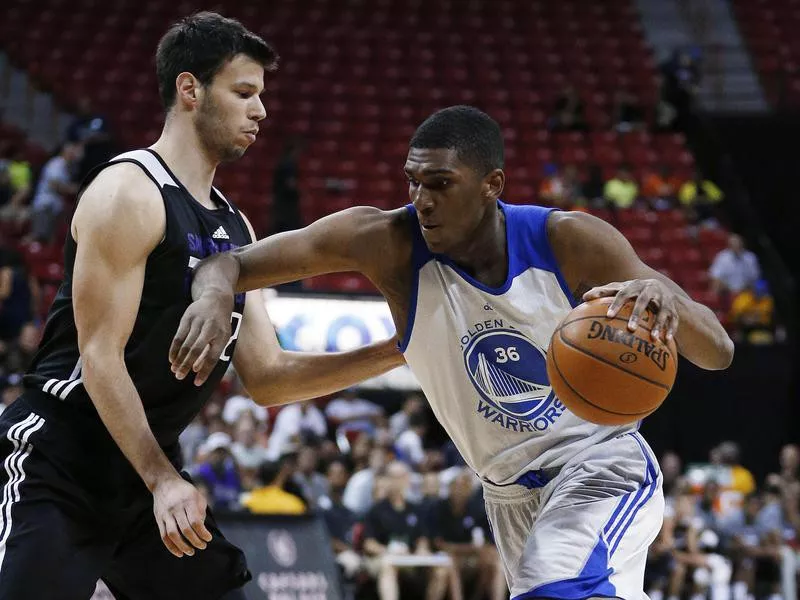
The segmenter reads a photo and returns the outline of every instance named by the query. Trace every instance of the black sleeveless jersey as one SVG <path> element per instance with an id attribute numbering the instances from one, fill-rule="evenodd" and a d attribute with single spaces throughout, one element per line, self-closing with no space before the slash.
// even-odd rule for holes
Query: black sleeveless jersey
<path id="1" fill-rule="evenodd" d="M 212 192 L 219 208 L 208 209 L 195 200 L 156 153 L 149 150 L 136 150 L 118 156 L 93 171 L 82 184 L 84 189 L 103 168 L 121 162 L 131 162 L 142 168 L 160 189 L 166 212 L 165 237 L 147 258 L 141 301 L 134 327 L 125 349 L 125 360 L 127 369 L 140 396 L 150 425 L 159 443 L 164 447 L 175 443 L 180 433 L 198 413 L 224 374 L 230 362 L 238 335 L 245 302 L 245 294 L 236 295 L 231 325 L 231 338 L 211 376 L 201 387 L 194 386 L 192 373 L 180 382 L 171 371 L 168 352 L 182 315 L 190 303 L 191 269 L 204 257 L 251 243 L 249 232 L 241 214 L 215 188 Z M 65 245 L 65 278 L 50 309 L 40 345 L 31 367 L 23 379 L 26 389 L 39 389 L 55 402 L 73 406 L 76 411 L 92 413 L 99 418 L 82 383 L 80 357 L 73 309 L 72 278 L 77 245 L 70 234 Z"/>

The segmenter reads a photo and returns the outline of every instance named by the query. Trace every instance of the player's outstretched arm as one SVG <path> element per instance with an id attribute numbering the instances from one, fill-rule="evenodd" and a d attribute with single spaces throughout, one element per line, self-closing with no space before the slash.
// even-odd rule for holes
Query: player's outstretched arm
<path id="1" fill-rule="evenodd" d="M 372 207 L 354 207 L 326 217 L 302 229 L 274 235 L 234 251 L 215 255 L 199 264 L 195 272 L 192 288 L 193 302 L 184 314 L 170 351 L 170 360 L 177 377 L 182 379 L 192 371 L 196 372 L 195 381 L 200 386 L 212 370 L 230 336 L 230 318 L 234 292 L 252 290 L 331 272 L 358 271 L 372 278 L 391 252 L 389 245 L 391 214 Z M 360 377 L 361 372 L 353 366 L 363 365 L 364 353 L 376 352 L 382 360 L 386 358 L 387 348 L 381 347 L 356 352 L 357 363 L 350 362 L 350 373 Z M 305 368 L 319 369 L 320 362 L 308 363 L 315 357 L 301 358 L 284 353 L 283 360 L 300 360 Z M 340 356 L 336 359 L 342 365 L 354 357 Z M 327 360 L 323 363 L 327 369 L 334 364 Z M 373 375 L 386 370 L 380 363 L 381 371 L 369 373 Z"/>
<path id="2" fill-rule="evenodd" d="M 712 311 L 707 307 L 692 300 L 675 282 L 642 262 L 624 236 L 608 223 L 585 213 L 565 213 L 553 212 L 548 220 L 548 234 L 561 270 L 573 291 L 586 291 L 583 295 L 584 300 L 615 296 L 608 315 L 613 317 L 627 301 L 636 301 L 628 326 L 633 331 L 648 305 L 655 307 L 657 314 L 652 336 L 674 338 L 680 354 L 698 366 L 710 370 L 725 369 L 731 364 L 734 351 L 734 344 Z"/>
<path id="3" fill-rule="evenodd" d="M 72 288 L 74 309 L 82 367 L 83 383 L 104 424 L 119 447 L 154 495 L 154 512 L 166 547 L 176 556 L 191 555 L 195 548 L 204 549 L 211 535 L 204 526 L 206 505 L 201 494 L 178 474 L 160 447 L 149 426 L 140 397 L 126 369 L 124 351 L 136 319 L 142 293 L 147 257 L 164 236 L 166 216 L 160 194 L 148 177 L 136 165 L 122 164 L 108 167 L 92 182 L 80 200 L 72 224 L 72 233 L 77 242 Z"/>
<path id="4" fill-rule="evenodd" d="M 261 290 L 248 291 L 240 333 L 233 360 L 237 372 L 252 398 L 261 405 L 274 405 L 313 398 L 335 392 L 404 364 L 404 359 L 397 346 L 397 340 L 393 338 L 348 352 L 322 353 L 285 351 L 280 346 L 273 326 L 268 316 Z M 248 221 L 251 238 L 256 239 L 252 227 Z"/>

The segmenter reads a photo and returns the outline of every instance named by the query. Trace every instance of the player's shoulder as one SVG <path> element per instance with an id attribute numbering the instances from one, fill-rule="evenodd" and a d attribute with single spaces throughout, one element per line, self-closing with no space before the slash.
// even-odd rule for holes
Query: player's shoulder
<path id="1" fill-rule="evenodd" d="M 109 165 L 101 170 L 86 186 L 80 195 L 73 220 L 72 230 L 74 236 L 81 227 L 96 226 L 105 227 L 114 224 L 129 229 L 140 228 L 151 233 L 157 239 L 163 237 L 166 220 L 166 214 L 159 188 L 140 167 L 132 163 L 123 162 Z"/>
<path id="2" fill-rule="evenodd" d="M 595 216 L 583 211 L 570 211 L 552 210 L 547 217 L 547 232 L 550 243 L 554 246 L 571 246 L 580 245 L 589 238 L 604 237 L 616 232 L 612 225 Z"/>
<path id="3" fill-rule="evenodd" d="M 161 196 L 159 188 L 142 168 L 134 163 L 128 162 L 111 163 L 104 168 L 86 185 L 81 194 L 80 203 L 99 201 L 111 202 L 129 206 L 133 208 L 142 204 L 151 204 L 155 202 L 161 202 Z"/>

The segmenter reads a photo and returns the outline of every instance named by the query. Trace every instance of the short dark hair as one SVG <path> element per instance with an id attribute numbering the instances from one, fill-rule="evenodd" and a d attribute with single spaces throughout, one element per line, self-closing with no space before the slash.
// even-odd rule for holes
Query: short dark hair
<path id="1" fill-rule="evenodd" d="M 485 113 L 471 106 L 460 105 L 450 107 L 437 111 L 429 117 L 418 127 L 411 140 L 410 148 L 445 148 L 455 150 L 460 160 L 477 171 L 483 176 L 495 169 L 504 168 L 504 148 L 502 132 L 498 123 Z"/>
<path id="2" fill-rule="evenodd" d="M 175 102 L 176 95 L 175 80 L 182 71 L 190 72 L 205 86 L 209 84 L 224 65 L 238 54 L 244 54 L 263 65 L 266 70 L 274 71 L 277 67 L 279 57 L 274 49 L 260 37 L 246 29 L 238 20 L 224 17 L 214 12 L 203 11 L 184 18 L 172 25 L 159 42 L 156 54 L 156 68 L 160 95 L 165 109 L 169 110 Z"/>

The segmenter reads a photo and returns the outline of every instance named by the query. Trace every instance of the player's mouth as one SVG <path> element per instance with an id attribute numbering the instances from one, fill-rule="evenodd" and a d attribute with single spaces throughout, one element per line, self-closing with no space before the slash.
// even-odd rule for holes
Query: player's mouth
<path id="1" fill-rule="evenodd" d="M 439 225 L 432 224 L 428 224 L 420 223 L 421 228 L 425 231 L 432 231 L 440 227 Z"/>
<path id="2" fill-rule="evenodd" d="M 258 134 L 258 129 L 254 129 L 252 130 L 248 130 L 244 132 L 246 136 L 247 136 L 251 143 L 255 142 L 257 134 Z"/>

